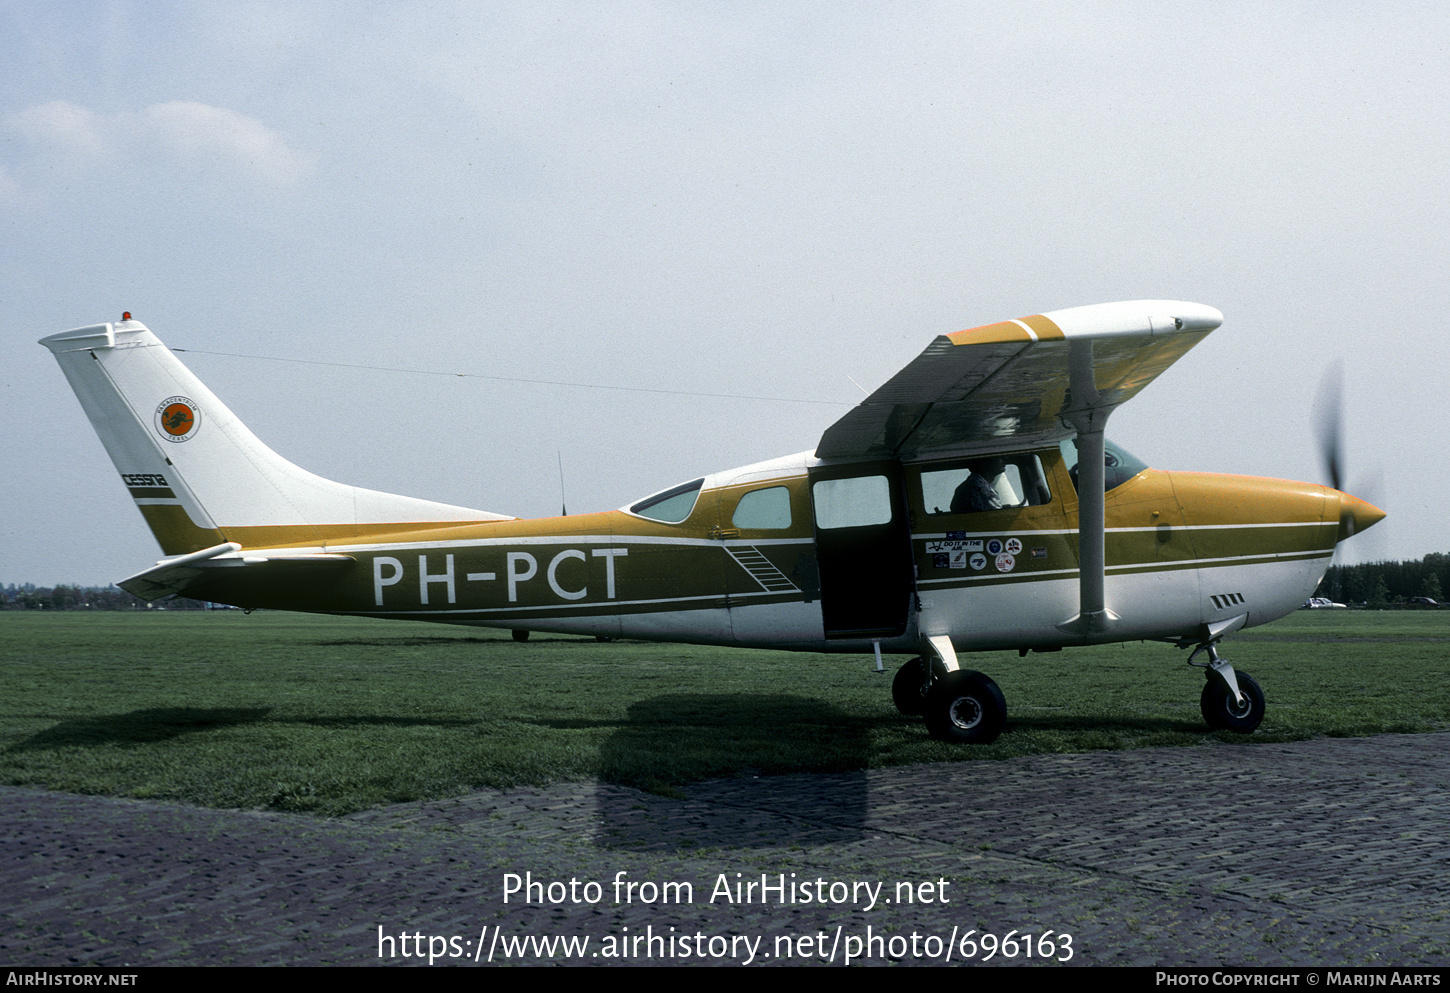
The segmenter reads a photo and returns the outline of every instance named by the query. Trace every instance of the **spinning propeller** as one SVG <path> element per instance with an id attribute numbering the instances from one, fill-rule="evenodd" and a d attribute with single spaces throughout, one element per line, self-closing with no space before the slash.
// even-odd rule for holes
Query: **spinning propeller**
<path id="1" fill-rule="evenodd" d="M 1330 486 L 1343 492 L 1344 473 L 1343 468 L 1343 424 L 1342 417 L 1343 365 L 1342 360 L 1336 360 L 1326 371 L 1321 381 L 1315 405 L 1318 410 L 1318 420 L 1316 427 L 1321 458 Z"/>
<path id="2" fill-rule="evenodd" d="M 1341 492 L 1340 521 L 1339 533 L 1333 556 L 1333 564 L 1339 564 L 1339 544 L 1382 519 L 1386 515 L 1372 503 L 1345 492 L 1346 481 L 1345 448 L 1343 422 L 1343 361 L 1338 359 L 1325 371 L 1315 401 L 1317 421 L 1315 427 L 1322 465 L 1330 487 Z M 1371 482 L 1367 485 L 1363 481 L 1355 488 L 1372 494 L 1378 487 Z"/>

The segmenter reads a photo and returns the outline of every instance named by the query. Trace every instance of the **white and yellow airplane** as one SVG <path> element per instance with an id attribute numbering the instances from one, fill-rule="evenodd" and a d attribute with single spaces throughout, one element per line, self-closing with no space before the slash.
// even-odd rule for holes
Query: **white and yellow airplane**
<path id="1" fill-rule="evenodd" d="M 1326 485 L 1154 470 L 1103 438 L 1107 417 L 1222 322 L 1217 309 L 1179 301 L 1135 301 L 1062 310 L 946 334 L 824 433 L 815 451 L 693 479 L 610 512 L 529 521 L 354 487 L 314 476 L 270 450 L 142 324 L 129 318 L 45 337 L 166 557 L 119 585 L 146 600 L 175 594 L 245 607 L 412 619 L 537 631 L 830 652 L 912 655 L 895 677 L 892 696 L 901 712 L 923 715 L 933 736 L 958 742 L 990 742 L 1005 725 L 1006 702 L 990 677 L 960 667 L 957 653 L 986 650 L 1055 651 L 1064 647 L 1146 639 L 1197 647 L 1187 660 L 1208 671 L 1200 705 L 1209 727 L 1251 732 L 1262 720 L 1265 700 L 1256 682 L 1217 655 L 1221 637 L 1294 611 L 1314 591 L 1338 542 L 1384 518 L 1383 511 Z"/>

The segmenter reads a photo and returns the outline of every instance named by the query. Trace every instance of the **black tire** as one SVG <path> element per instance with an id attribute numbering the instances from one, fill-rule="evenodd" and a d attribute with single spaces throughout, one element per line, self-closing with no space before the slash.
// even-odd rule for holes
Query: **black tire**
<path id="1" fill-rule="evenodd" d="M 1228 730 L 1244 734 L 1252 733 L 1262 722 L 1265 712 L 1265 702 L 1263 693 L 1258 683 L 1246 672 L 1235 670 L 1236 680 L 1245 699 L 1244 707 L 1237 707 L 1225 685 L 1216 677 L 1210 676 L 1201 694 L 1201 713 L 1211 730 Z"/>
<path id="2" fill-rule="evenodd" d="M 938 659 L 932 659 L 929 677 L 926 661 L 921 657 L 916 657 L 902 665 L 893 679 L 892 690 L 893 702 L 900 713 L 906 716 L 920 716 L 925 712 L 926 698 L 932 684 L 948 674 L 944 664 Z"/>
<path id="3" fill-rule="evenodd" d="M 528 630 L 518 629 L 512 629 L 512 638 L 517 642 L 525 642 L 529 639 L 530 633 Z"/>
<path id="4" fill-rule="evenodd" d="M 996 739 L 1004 727 L 1007 714 L 1005 699 L 998 685 L 984 674 L 969 670 L 960 670 L 947 674 L 933 684 L 926 701 L 925 717 L 928 730 L 934 738 L 948 742 L 968 744 L 987 744 Z"/>

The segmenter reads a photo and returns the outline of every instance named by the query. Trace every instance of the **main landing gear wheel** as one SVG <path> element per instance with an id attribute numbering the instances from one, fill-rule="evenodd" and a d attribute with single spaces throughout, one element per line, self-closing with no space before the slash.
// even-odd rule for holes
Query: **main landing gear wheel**
<path id="1" fill-rule="evenodd" d="M 959 670 L 947 674 L 933 683 L 926 700 L 925 719 L 928 730 L 934 738 L 955 743 L 986 744 L 995 740 L 1003 729 L 1007 713 L 1004 696 L 995 682 L 984 674 L 969 670 Z"/>
<path id="2" fill-rule="evenodd" d="M 1228 730 L 1245 734 L 1253 732 L 1262 721 L 1265 711 L 1265 702 L 1263 693 L 1257 682 L 1243 670 L 1235 670 L 1236 679 L 1244 700 L 1242 705 L 1237 704 L 1226 686 L 1221 680 L 1210 675 L 1201 695 L 1201 712 L 1208 726 L 1214 730 Z"/>
<path id="3" fill-rule="evenodd" d="M 893 702 L 900 713 L 906 716 L 920 716 L 925 712 L 927 695 L 934 682 L 946 676 L 948 671 L 940 659 L 932 659 L 930 671 L 924 658 L 916 657 L 903 664 L 893 679 L 892 690 Z"/>

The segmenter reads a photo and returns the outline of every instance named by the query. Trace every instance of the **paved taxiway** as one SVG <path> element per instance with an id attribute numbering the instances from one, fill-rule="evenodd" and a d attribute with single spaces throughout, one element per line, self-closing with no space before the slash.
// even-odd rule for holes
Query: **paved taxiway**
<path id="1" fill-rule="evenodd" d="M 1273 744 L 1226 744 L 905 767 L 857 773 L 752 778 L 701 783 L 674 799 L 595 782 L 473 794 L 450 800 L 402 805 L 332 820 L 0 788 L 0 963 L 21 965 L 106 964 L 368 964 L 378 962 L 379 935 L 456 936 L 469 957 L 479 936 L 589 935 L 593 951 L 624 935 L 758 935 L 767 954 L 781 937 L 889 934 L 949 937 L 952 932 L 1069 932 L 1076 964 L 1448 964 L 1450 958 L 1450 733 Z M 932 903 L 819 904 L 709 902 L 722 873 L 728 881 L 881 881 L 883 898 L 905 881 Z M 529 905 L 503 900 L 506 873 L 532 873 L 533 880 L 600 882 L 600 902 Z M 621 871 L 628 882 L 691 882 L 693 904 L 615 904 L 613 884 Z M 818 942 L 796 940 L 792 948 L 814 953 Z"/>

